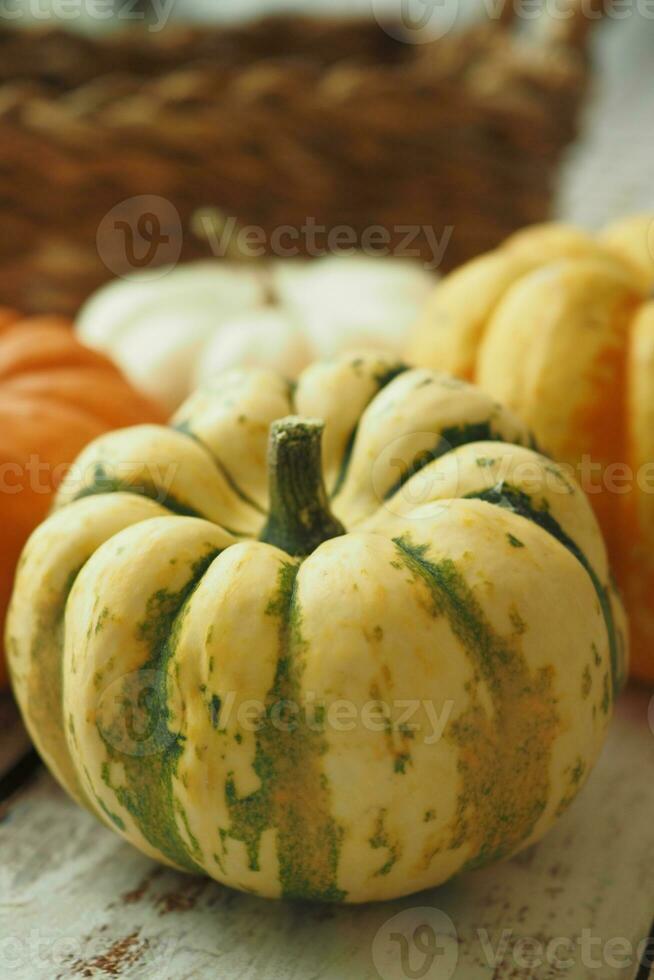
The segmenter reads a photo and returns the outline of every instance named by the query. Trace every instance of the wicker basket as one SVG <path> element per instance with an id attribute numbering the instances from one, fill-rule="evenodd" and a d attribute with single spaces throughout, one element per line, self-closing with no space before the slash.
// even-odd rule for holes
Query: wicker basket
<path id="1" fill-rule="evenodd" d="M 24 32 L 0 31 L 0 302 L 27 310 L 71 313 L 99 283 L 136 265 L 212 254 L 193 217 L 199 207 L 214 206 L 243 223 L 262 227 L 266 246 L 279 225 L 302 229 L 310 218 L 320 227 L 351 226 L 357 239 L 370 227 L 383 226 L 392 237 L 389 248 L 408 247 L 406 226 L 433 226 L 437 238 L 452 227 L 443 269 L 491 247 L 520 225 L 543 219 L 548 213 L 554 176 L 563 150 L 573 137 L 588 75 L 585 47 L 588 19 L 575 15 L 562 30 L 543 32 L 538 45 L 516 37 L 507 8 L 499 19 L 423 45 L 402 43 L 374 22 L 285 17 L 224 29 L 173 29 L 93 40 L 56 31 Z M 139 195 L 158 195 L 175 206 L 142 230 L 147 255 L 126 248 L 125 225 L 101 223 L 117 204 Z M 431 260 L 434 242 L 422 233 L 409 245 Z"/>

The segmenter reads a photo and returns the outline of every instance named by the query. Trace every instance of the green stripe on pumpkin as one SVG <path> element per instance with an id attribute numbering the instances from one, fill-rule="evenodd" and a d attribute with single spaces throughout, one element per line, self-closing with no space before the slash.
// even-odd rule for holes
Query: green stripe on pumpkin
<path id="1" fill-rule="evenodd" d="M 446 455 L 450 452 L 462 446 L 478 442 L 507 442 L 502 434 L 495 429 L 491 416 L 487 420 L 444 428 L 439 435 L 433 449 L 429 450 L 424 450 L 414 458 L 398 479 L 384 494 L 384 499 L 388 500 L 398 492 L 406 483 L 413 476 L 430 463 Z M 538 449 L 534 440 L 531 436 L 529 442 L 529 448 Z"/>
<path id="2" fill-rule="evenodd" d="M 26 712 L 32 726 L 39 735 L 39 740 L 55 763 L 71 792 L 75 793 L 79 802 L 91 809 L 71 758 L 66 740 L 63 695 L 64 676 L 63 671 L 64 622 L 68 599 L 83 565 L 70 571 L 60 592 L 54 596 L 48 594 L 46 600 L 38 604 L 36 610 L 36 623 L 30 648 L 29 670 L 25 679 L 26 695 Z"/>
<path id="3" fill-rule="evenodd" d="M 622 666 L 621 650 L 610 599 L 607 588 L 603 586 L 597 574 L 584 553 L 546 509 L 536 507 L 530 497 L 523 491 L 504 483 L 493 488 L 477 493 L 467 495 L 467 499 L 478 499 L 498 506 L 533 522 L 555 538 L 578 560 L 589 576 L 596 592 L 608 634 L 610 655 L 613 699 L 615 699 L 622 689 L 626 681 L 625 672 Z"/>
<path id="4" fill-rule="evenodd" d="M 175 425 L 174 429 L 182 434 L 187 436 L 204 449 L 230 488 L 240 500 L 261 514 L 267 513 L 261 506 L 244 492 L 236 482 L 234 478 L 219 458 L 214 454 L 209 445 L 202 440 L 199 436 L 192 431 L 190 420 L 186 420 Z"/>
<path id="5" fill-rule="evenodd" d="M 206 515 L 182 502 L 159 486 L 150 481 L 143 480 L 137 485 L 121 480 L 107 472 L 103 464 L 96 464 L 94 468 L 93 481 L 72 498 L 71 503 L 88 497 L 114 493 L 129 493 L 149 499 L 153 501 L 177 516 L 197 518 L 205 520 L 212 520 Z M 229 533 L 236 537 L 246 537 L 245 533 L 220 525 Z"/>
<path id="6" fill-rule="evenodd" d="M 102 768 L 102 779 L 122 806 L 129 812 L 146 840 L 172 863 L 191 872 L 203 873 L 201 852 L 198 843 L 188 831 L 186 817 L 174 795 L 173 781 L 184 744 L 184 737 L 171 726 L 171 713 L 168 705 L 167 666 L 174 655 L 181 625 L 190 598 L 205 573 L 221 550 L 212 549 L 200 560 L 193 565 L 189 581 L 180 591 L 173 593 L 163 590 L 154 593 L 148 601 L 146 617 L 137 627 L 137 638 L 149 648 L 149 658 L 134 676 L 126 679 L 125 684 L 133 683 L 134 691 L 125 688 L 127 704 L 133 704 L 136 700 L 148 719 L 147 734 L 147 753 L 123 752 L 119 749 L 122 733 L 113 738 L 111 732 L 98 729 L 107 751 L 107 759 Z M 121 772 L 120 785 L 114 784 L 111 773 L 111 763 L 117 763 Z M 187 828 L 187 838 L 180 834 L 178 820 Z"/>
<path id="7" fill-rule="evenodd" d="M 552 745 L 559 732 L 559 719 L 552 690 L 553 674 L 551 666 L 531 673 L 517 637 L 506 639 L 497 635 L 488 622 L 478 601 L 454 562 L 448 558 L 434 563 L 427 558 L 428 547 L 414 544 L 407 537 L 395 539 L 401 567 L 408 569 L 416 580 L 424 583 L 431 598 L 431 611 L 435 617 L 446 616 L 452 631 L 467 653 L 477 678 L 485 682 L 495 708 L 491 718 L 477 694 L 477 683 L 470 684 L 471 705 L 450 724 L 444 736 L 458 747 L 458 766 L 461 787 L 449 841 L 443 841 L 442 849 L 468 847 L 470 854 L 465 868 L 479 867 L 511 854 L 532 834 L 550 796 L 549 774 Z M 423 855 L 426 867 L 437 852 L 433 847 Z M 435 787 L 434 805 L 439 802 Z"/>
<path id="8" fill-rule="evenodd" d="M 279 709 L 286 702 L 300 706 L 304 643 L 301 637 L 301 616 L 297 601 L 295 587 L 299 566 L 291 563 L 281 565 L 277 594 L 268 606 L 267 614 L 279 620 L 279 653 L 274 682 L 266 698 L 266 711 L 256 734 L 256 747 L 253 767 L 260 781 L 260 788 L 246 797 L 238 798 L 233 776 L 226 781 L 225 796 L 231 820 L 230 827 L 221 831 L 223 846 L 228 838 L 242 841 L 246 846 L 250 871 L 258 871 L 261 836 L 268 829 L 275 829 L 280 884 L 283 898 L 341 902 L 347 894 L 336 885 L 342 832 L 331 816 L 331 795 L 320 761 L 327 747 L 323 733 L 297 715 L 284 719 Z M 278 720 L 280 716 L 285 723 L 280 727 Z"/>
<path id="9" fill-rule="evenodd" d="M 152 482 L 144 480 L 137 485 L 122 480 L 108 472 L 103 464 L 98 463 L 94 466 L 92 481 L 79 492 L 72 500 L 78 500 L 92 496 L 122 492 L 130 493 L 150 499 L 179 516 L 183 516 L 207 519 L 205 515 L 178 500 Z"/>
<path id="10" fill-rule="evenodd" d="M 347 441 L 336 481 L 330 493 L 330 498 L 335 498 L 340 491 L 347 477 L 352 457 L 353 451 L 363 412 L 359 415 L 359 421 L 352 431 Z M 377 385 L 376 389 L 372 394 L 367 404 L 368 406 L 382 390 L 395 379 L 410 369 L 407 364 L 399 363 L 376 375 L 373 379 Z"/>

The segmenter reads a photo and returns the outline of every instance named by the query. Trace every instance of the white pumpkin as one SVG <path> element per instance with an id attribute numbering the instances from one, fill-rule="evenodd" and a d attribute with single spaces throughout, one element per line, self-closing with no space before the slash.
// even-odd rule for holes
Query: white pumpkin
<path id="1" fill-rule="evenodd" d="M 105 285 L 90 298 L 78 314 L 76 329 L 83 342 L 110 355 L 134 383 L 173 412 L 195 386 L 222 371 L 241 366 L 271 368 L 293 379 L 311 362 L 365 346 L 399 355 L 405 346 L 407 334 L 435 281 L 416 261 L 356 256 L 331 256 L 313 261 L 233 262 L 208 260 L 179 266 L 153 280 L 150 273 L 132 275 Z"/>

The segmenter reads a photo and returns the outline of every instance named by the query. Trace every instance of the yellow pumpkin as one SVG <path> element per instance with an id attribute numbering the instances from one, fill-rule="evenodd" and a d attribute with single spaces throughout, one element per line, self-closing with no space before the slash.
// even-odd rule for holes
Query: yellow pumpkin
<path id="1" fill-rule="evenodd" d="M 632 672 L 639 678 L 654 682 L 654 303 L 646 299 L 654 284 L 654 216 L 637 216 L 611 226 L 595 239 L 573 228 L 557 224 L 532 227 L 510 238 L 501 248 L 470 262 L 437 285 L 413 334 L 408 353 L 409 361 L 473 380 L 521 416 L 546 452 L 568 465 L 590 497 L 607 540 L 612 565 L 625 598 L 632 629 Z"/>
<path id="2" fill-rule="evenodd" d="M 458 871 L 505 857 L 541 837 L 575 796 L 599 753 L 625 669 L 624 615 L 611 586 L 605 547 L 585 495 L 552 462 L 536 452 L 523 425 L 480 390 L 430 370 L 406 369 L 382 354 L 367 352 L 308 367 L 294 387 L 268 370 L 236 371 L 216 379 L 182 406 L 171 427 L 141 426 L 103 436 L 85 450 L 61 487 L 56 512 L 31 536 L 20 565 L 9 616 L 7 643 L 14 686 L 26 723 L 52 772 L 76 799 L 143 852 L 164 862 L 261 895 L 355 902 L 390 898 L 440 883 Z"/>

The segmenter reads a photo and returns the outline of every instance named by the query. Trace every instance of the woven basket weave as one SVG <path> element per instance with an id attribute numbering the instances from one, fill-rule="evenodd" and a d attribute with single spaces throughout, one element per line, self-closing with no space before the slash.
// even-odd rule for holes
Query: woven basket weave
<path id="1" fill-rule="evenodd" d="M 426 44 L 401 43 L 371 21 L 284 17 L 223 29 L 173 29 L 90 40 L 58 31 L 18 32 L 0 29 L 0 301 L 27 310 L 72 313 L 95 286 L 135 264 L 119 234 L 97 237 L 103 217 L 119 203 L 138 195 L 159 195 L 174 204 L 184 232 L 169 229 L 183 258 L 211 255 L 208 243 L 193 232 L 196 209 L 214 205 L 243 224 L 259 225 L 269 237 L 279 225 L 303 228 L 308 217 L 325 226 L 349 225 L 359 237 L 370 226 L 385 226 L 393 236 L 392 248 L 407 240 L 404 225 L 432 225 L 439 238 L 447 225 L 454 229 L 442 263 L 445 269 L 489 248 L 518 227 L 548 215 L 553 179 L 563 150 L 573 137 L 588 74 L 585 44 L 587 21 L 574 16 L 560 32 L 545 32 L 538 44 L 517 39 L 508 16 Z M 432 259 L 433 243 L 421 234 L 411 247 Z M 164 262 L 171 258 L 168 249 L 147 259 Z"/>

